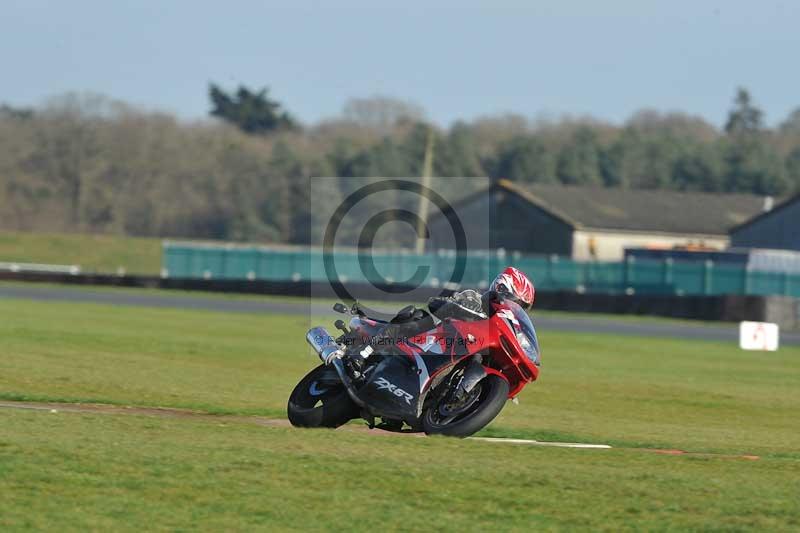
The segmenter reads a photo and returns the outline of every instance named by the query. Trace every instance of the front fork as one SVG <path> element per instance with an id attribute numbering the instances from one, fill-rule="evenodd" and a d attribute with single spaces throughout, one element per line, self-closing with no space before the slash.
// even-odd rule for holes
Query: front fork
<path id="1" fill-rule="evenodd" d="M 336 358 L 331 362 L 331 366 L 333 366 L 352 400 L 361 408 L 365 408 L 364 402 L 357 396 L 355 388 L 344 366 L 344 361 L 340 358 Z"/>

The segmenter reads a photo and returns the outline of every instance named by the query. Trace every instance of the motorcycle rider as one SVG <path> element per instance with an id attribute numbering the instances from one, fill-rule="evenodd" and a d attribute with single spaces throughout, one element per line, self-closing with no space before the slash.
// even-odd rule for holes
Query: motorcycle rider
<path id="1" fill-rule="evenodd" d="M 439 297 L 431 298 L 428 305 L 430 310 L 437 318 L 442 319 L 450 317 L 462 320 L 478 320 L 487 318 L 482 295 L 473 289 L 468 289 L 455 293 L 449 297 Z M 488 292 L 494 291 L 502 297 L 514 301 L 526 310 L 532 308 L 535 296 L 535 289 L 533 283 L 521 270 L 509 266 L 502 271 L 493 281 L 489 287 Z"/>

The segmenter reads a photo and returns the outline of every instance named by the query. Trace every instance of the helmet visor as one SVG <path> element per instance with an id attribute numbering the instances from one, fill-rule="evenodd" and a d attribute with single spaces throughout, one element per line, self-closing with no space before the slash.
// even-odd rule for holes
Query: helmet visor
<path id="1" fill-rule="evenodd" d="M 533 306 L 529 303 L 523 301 L 516 296 L 506 285 L 501 283 L 497 285 L 496 292 L 504 298 L 512 301 L 518 304 L 523 310 L 528 310 Z"/>

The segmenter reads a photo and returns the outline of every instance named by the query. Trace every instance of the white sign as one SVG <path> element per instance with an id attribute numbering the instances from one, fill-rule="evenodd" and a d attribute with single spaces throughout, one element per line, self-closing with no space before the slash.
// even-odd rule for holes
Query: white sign
<path id="1" fill-rule="evenodd" d="M 777 351 L 779 343 L 779 328 L 777 324 L 771 323 L 742 321 L 740 324 L 740 348 L 746 350 Z"/>

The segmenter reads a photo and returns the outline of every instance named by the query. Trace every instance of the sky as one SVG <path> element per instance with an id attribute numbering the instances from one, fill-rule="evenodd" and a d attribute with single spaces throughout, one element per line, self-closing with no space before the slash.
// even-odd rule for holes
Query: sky
<path id="1" fill-rule="evenodd" d="M 241 84 L 254 88 L 269 86 L 272 96 L 306 124 L 337 116 L 349 98 L 382 95 L 411 101 L 425 108 L 428 118 L 445 127 L 456 120 L 512 112 L 533 118 L 588 115 L 620 124 L 637 109 L 677 110 L 700 115 L 716 125 L 723 125 L 737 86 L 746 86 L 772 126 L 800 105 L 800 3 L 794 0 L 656 1 L 644 0 L 489 2 L 298 2 L 178 0 L 147 1 L 0 0 L 0 102 L 18 106 L 40 106 L 47 98 L 73 91 L 100 93 L 147 109 L 169 111 L 187 120 L 208 116 L 208 82 L 232 89 Z"/>

